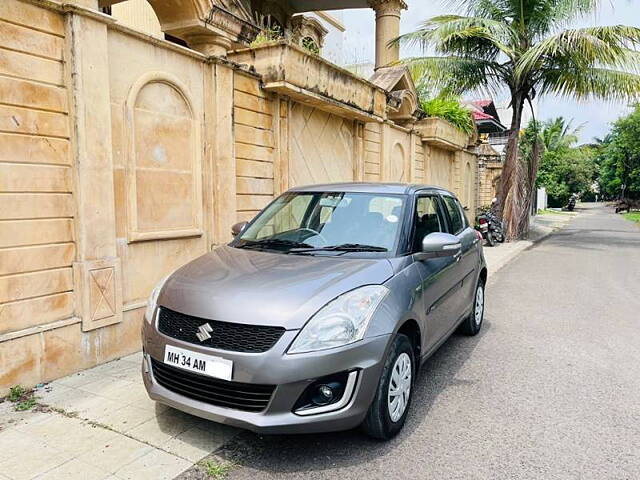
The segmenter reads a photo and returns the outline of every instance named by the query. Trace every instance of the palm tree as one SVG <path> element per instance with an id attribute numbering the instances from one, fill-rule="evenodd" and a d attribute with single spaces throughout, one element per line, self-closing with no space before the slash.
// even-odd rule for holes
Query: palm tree
<path id="1" fill-rule="evenodd" d="M 545 122 L 540 133 L 541 140 L 546 151 L 554 151 L 573 147 L 579 140 L 579 134 L 585 124 L 583 124 L 575 128 L 572 127 L 572 120 L 567 121 L 564 117 L 560 116 Z"/>
<path id="2" fill-rule="evenodd" d="M 456 94 L 479 91 L 498 95 L 506 90 L 510 93 L 512 114 L 509 137 L 501 181 L 499 203 L 510 239 L 521 237 L 528 227 L 528 212 L 531 200 L 531 176 L 518 163 L 518 137 L 521 129 L 523 110 L 537 95 L 549 93 L 579 99 L 592 97 L 611 100 L 627 100 L 640 94 L 640 77 L 637 73 L 640 66 L 640 28 L 618 25 L 567 29 L 568 24 L 594 11 L 599 0 L 457 0 L 457 4 L 467 11 L 464 15 L 445 15 L 429 18 L 414 32 L 402 36 L 395 41 L 421 46 L 426 53 L 431 48 L 436 55 L 404 59 L 417 80 L 428 81 L 436 88 Z"/>

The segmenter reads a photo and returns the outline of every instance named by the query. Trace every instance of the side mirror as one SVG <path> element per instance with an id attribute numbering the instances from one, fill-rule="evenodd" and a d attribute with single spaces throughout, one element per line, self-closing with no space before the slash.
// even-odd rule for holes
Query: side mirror
<path id="1" fill-rule="evenodd" d="M 422 243 L 422 251 L 416 254 L 417 259 L 422 260 L 433 258 L 452 257 L 458 255 L 461 251 L 461 244 L 459 240 L 456 236 L 447 233 L 435 232 L 425 236 Z"/>
<path id="2" fill-rule="evenodd" d="M 241 233 L 245 229 L 248 224 L 248 222 L 244 221 L 243 222 L 239 222 L 233 225 L 231 229 L 232 235 L 234 237 L 235 237 Z"/>

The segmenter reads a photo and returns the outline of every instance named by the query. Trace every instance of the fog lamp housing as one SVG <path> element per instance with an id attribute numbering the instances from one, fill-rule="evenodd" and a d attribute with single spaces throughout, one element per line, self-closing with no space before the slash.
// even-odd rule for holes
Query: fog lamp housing
<path id="1" fill-rule="evenodd" d="M 310 415 L 329 412 L 341 409 L 348 404 L 352 397 L 355 389 L 358 372 L 357 370 L 341 372 L 317 379 L 309 384 L 297 401 L 293 408 L 293 412 L 298 415 Z"/>

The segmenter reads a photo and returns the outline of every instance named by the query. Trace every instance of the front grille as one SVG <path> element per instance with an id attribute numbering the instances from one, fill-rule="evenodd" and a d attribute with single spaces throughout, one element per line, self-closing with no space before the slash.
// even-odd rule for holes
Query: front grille
<path id="1" fill-rule="evenodd" d="M 276 385 L 248 384 L 217 379 L 193 373 L 167 365 L 152 358 L 151 362 L 153 375 L 158 384 L 180 395 L 216 406 L 251 412 L 261 412 L 267 407 Z"/>
<path id="2" fill-rule="evenodd" d="M 285 331 L 283 327 L 249 325 L 209 320 L 180 313 L 161 306 L 159 316 L 158 327 L 160 332 L 173 338 L 194 344 L 223 350 L 250 353 L 260 353 L 269 350 L 280 338 Z M 197 338 L 198 328 L 206 323 L 210 324 L 212 330 L 209 334 L 211 338 L 201 341 Z"/>

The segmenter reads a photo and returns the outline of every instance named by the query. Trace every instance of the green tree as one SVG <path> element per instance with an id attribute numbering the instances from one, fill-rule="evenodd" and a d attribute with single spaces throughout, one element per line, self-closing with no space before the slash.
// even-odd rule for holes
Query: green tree
<path id="1" fill-rule="evenodd" d="M 588 194 L 593 184 L 596 171 L 595 156 L 592 147 L 569 148 L 565 150 L 547 151 L 542 155 L 537 184 L 546 188 L 549 200 L 549 205 L 553 207 L 564 207 L 572 194 Z"/>
<path id="2" fill-rule="evenodd" d="M 507 90 L 511 98 L 512 115 L 504 168 L 501 176 L 500 203 L 509 238 L 518 238 L 528 227 L 528 213 L 535 176 L 522 170 L 518 158 L 518 141 L 525 104 L 537 95 L 548 93 L 577 98 L 595 97 L 613 100 L 625 100 L 640 94 L 640 75 L 634 73 L 639 66 L 640 28 L 618 25 L 566 29 L 568 24 L 593 12 L 599 0 L 463 0 L 459 2 L 466 14 L 437 16 L 426 20 L 416 31 L 402 36 L 395 41 L 419 45 L 426 51 L 433 49 L 437 55 L 404 59 L 418 81 L 428 80 L 437 88 L 458 94 L 476 91 L 498 93 Z"/>
<path id="3" fill-rule="evenodd" d="M 636 106 L 633 112 L 615 122 L 611 132 L 603 142 L 598 156 L 599 166 L 599 182 L 601 191 L 610 198 L 616 198 L 621 194 L 623 185 L 625 185 L 625 197 L 640 198 L 640 106 Z"/>
<path id="4" fill-rule="evenodd" d="M 579 128 L 573 129 L 570 122 L 561 117 L 544 122 L 531 122 L 526 128 L 519 144 L 521 162 L 532 162 L 535 155 L 533 149 L 537 141 L 540 146 L 539 154 L 540 158 L 536 183 L 537 187 L 546 187 L 550 207 L 562 207 L 567 204 L 571 194 L 590 194 L 596 174 L 596 161 L 597 147 L 589 146 L 583 146 L 577 147 Z"/>

